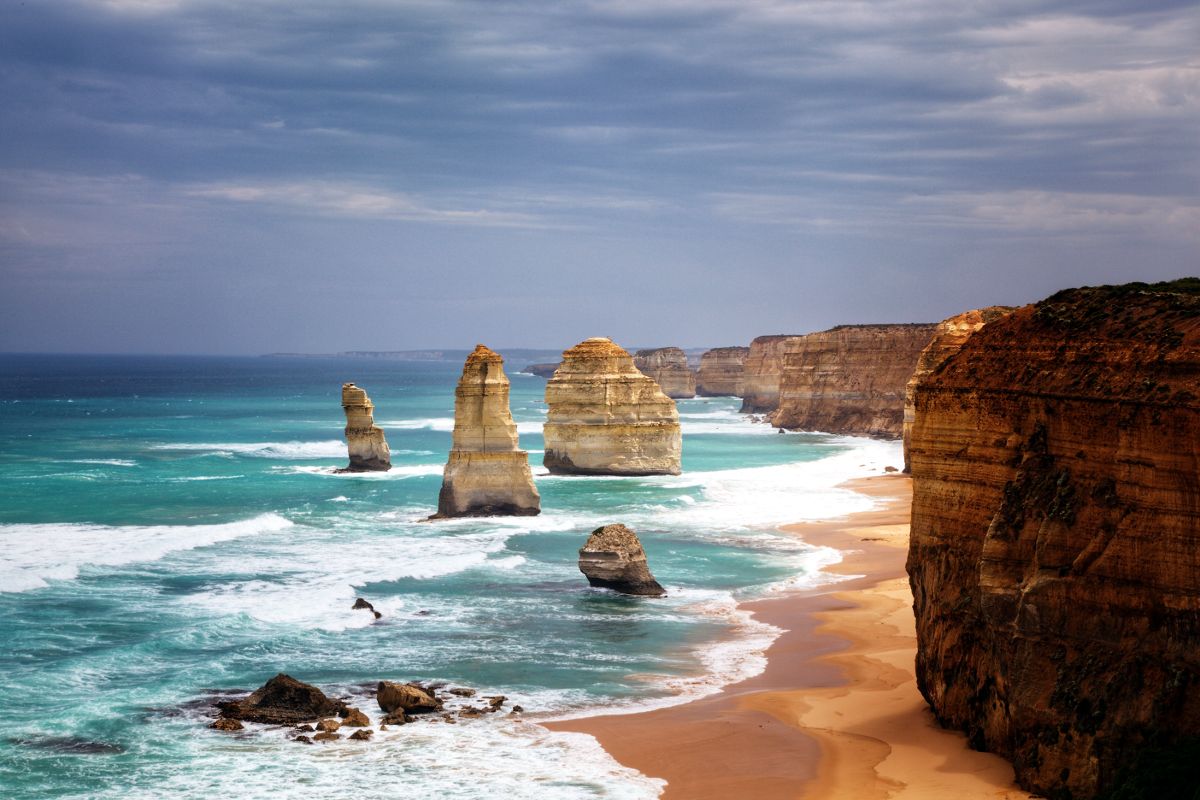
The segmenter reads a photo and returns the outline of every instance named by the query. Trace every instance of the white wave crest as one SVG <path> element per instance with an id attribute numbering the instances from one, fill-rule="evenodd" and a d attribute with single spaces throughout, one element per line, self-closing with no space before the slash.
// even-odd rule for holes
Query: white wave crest
<path id="1" fill-rule="evenodd" d="M 22 592 L 47 586 L 49 580 L 74 580 L 83 566 L 113 566 L 158 560 L 172 552 L 202 547 L 233 539 L 278 531 L 293 526 L 291 520 L 269 512 L 247 520 L 222 524 L 141 526 L 114 526 L 72 523 L 13 524 L 0 525 L 0 592 Z"/>
<path id="2" fill-rule="evenodd" d="M 340 440 L 326 440 L 315 442 L 303 442 L 297 441 L 283 442 L 229 443 L 178 443 L 154 445 L 152 449 L 168 451 L 199 452 L 212 455 L 236 455 L 250 457 L 278 459 L 309 460 L 346 457 L 346 444 Z"/>

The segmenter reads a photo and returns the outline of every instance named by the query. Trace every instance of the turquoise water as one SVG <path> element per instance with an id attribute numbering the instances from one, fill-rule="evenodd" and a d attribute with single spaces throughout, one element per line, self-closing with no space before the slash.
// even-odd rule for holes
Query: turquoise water
<path id="1" fill-rule="evenodd" d="M 677 702 L 758 671 L 775 630 L 736 610 L 737 601 L 808 584 L 837 556 L 775 531 L 777 524 L 862 510 L 869 500 L 836 487 L 843 479 L 899 461 L 894 445 L 812 434 L 780 434 L 740 417 L 733 397 L 679 401 L 684 430 L 684 475 L 652 478 L 557 478 L 540 469 L 543 379 L 509 372 L 522 447 L 529 449 L 545 511 L 537 518 L 418 523 L 434 510 L 450 436 L 458 364 L 368 360 L 0 356 L 0 692 L 6 712 L 0 743 L 0 785 L 6 798 L 186 796 L 229 791 L 239 797 L 297 797 L 336 790 L 358 797 L 477 797 L 501 792 L 520 797 L 654 797 L 661 784 L 617 765 L 588 736 L 550 733 L 534 723 L 542 719 Z M 307 747 L 289 742 L 279 728 L 224 734 L 206 729 L 212 690 L 252 689 L 280 670 L 343 695 L 360 695 L 377 680 L 443 680 L 509 696 L 527 714 L 408 726 L 377 735 L 374 742 Z M 593 527 L 616 520 L 637 529 L 668 599 L 636 599 L 588 588 L 576 565 L 577 550 Z M 335 475 L 345 461 L 339 386 L 350 379 L 369 390 L 396 464 L 387 474 Z M 379 622 L 349 608 L 357 595 L 368 598 L 384 616 Z M 377 716 L 373 701 L 359 696 L 355 704 Z"/>

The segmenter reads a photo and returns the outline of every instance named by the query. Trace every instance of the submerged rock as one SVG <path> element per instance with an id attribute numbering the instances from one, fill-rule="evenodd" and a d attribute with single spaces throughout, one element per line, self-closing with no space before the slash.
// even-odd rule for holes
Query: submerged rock
<path id="1" fill-rule="evenodd" d="M 281 673 L 267 681 L 264 685 L 244 699 L 233 701 L 224 701 L 217 704 L 222 716 L 229 719 L 271 724 L 294 725 L 299 723 L 314 722 L 324 717 L 337 714 L 347 708 L 343 702 L 329 698 L 317 687 L 299 681 L 285 674 Z"/>
<path id="2" fill-rule="evenodd" d="M 534 484 L 526 452 L 518 448 L 518 434 L 509 409 L 510 382 L 503 371 L 503 357 L 481 344 L 467 358 L 456 390 L 453 444 L 444 472 L 437 513 L 432 519 L 472 516 L 528 516 L 540 513 L 540 496 Z"/>
<path id="3" fill-rule="evenodd" d="M 338 472 L 386 471 L 391 469 L 390 453 L 383 430 L 376 426 L 373 419 L 373 406 L 365 390 L 352 383 L 344 383 L 342 389 L 342 404 L 346 417 L 345 435 L 348 445 L 349 465 Z"/>
<path id="4" fill-rule="evenodd" d="M 371 603 L 360 597 L 361 598 L 357 598 L 353 606 L 352 605 L 352 610 L 368 610 L 373 614 L 375 619 L 379 619 L 383 616 L 380 612 L 376 611 L 374 607 Z"/>
<path id="5" fill-rule="evenodd" d="M 373 730 L 368 728 L 359 730 L 348 736 L 348 740 L 363 741 L 369 741 L 373 734 Z"/>
<path id="6" fill-rule="evenodd" d="M 644 550 L 634 531 L 621 524 L 609 524 L 594 530 L 579 553 L 579 568 L 593 587 L 606 588 L 626 594 L 646 596 L 663 596 L 667 593 L 650 572 Z"/>
<path id="7" fill-rule="evenodd" d="M 222 717 L 213 722 L 210 727 L 217 730 L 226 731 L 230 732 L 243 730 L 244 726 L 241 722 L 235 719 L 227 718 Z"/>
<path id="8" fill-rule="evenodd" d="M 554 474 L 631 475 L 680 474 L 681 432 L 676 404 L 663 393 L 657 384 L 638 370 L 628 352 L 608 339 L 600 337 L 589 339 L 564 352 L 564 361 L 546 387 L 547 421 L 544 427 L 545 447 L 544 465 Z"/>
<path id="9" fill-rule="evenodd" d="M 430 692 L 421 687 L 411 684 L 403 684 L 386 681 L 382 681 L 378 684 L 377 693 L 377 700 L 381 709 L 390 716 L 397 712 L 425 713 L 440 710 L 443 704 Z M 390 718 L 387 722 L 391 723 Z"/>

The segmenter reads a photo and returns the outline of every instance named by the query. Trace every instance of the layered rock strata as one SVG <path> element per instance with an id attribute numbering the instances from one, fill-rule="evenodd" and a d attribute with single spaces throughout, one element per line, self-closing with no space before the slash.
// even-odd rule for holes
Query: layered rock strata
<path id="1" fill-rule="evenodd" d="M 702 354 L 696 380 L 696 395 L 701 396 L 732 396 L 741 397 L 744 393 L 744 367 L 749 351 L 749 347 L 724 347 L 710 350 Z"/>
<path id="2" fill-rule="evenodd" d="M 675 347 L 667 347 L 647 350 L 639 350 L 634 355 L 634 364 L 643 374 L 655 381 L 667 396 L 674 399 L 693 398 L 696 394 L 696 375 L 688 365 L 687 357 L 682 349 Z"/>
<path id="3" fill-rule="evenodd" d="M 627 594 L 646 596 L 662 596 L 667 593 L 650 572 L 645 552 L 635 532 L 621 524 L 611 524 L 595 529 L 579 552 L 579 569 L 587 578 L 591 586 L 609 589 Z"/>
<path id="4" fill-rule="evenodd" d="M 964 730 L 974 746 L 1011 758 L 1020 785 L 1051 798 L 1091 798 L 1112 788 L 1144 749 L 1183 746 L 1200 738 L 1200 278 L 1163 284 L 1071 289 L 985 325 L 917 389 L 910 450 L 914 491 L 908 568 L 916 613 L 918 685 L 941 724 Z"/>
<path id="5" fill-rule="evenodd" d="M 757 337 L 752 341 L 743 365 L 743 402 L 740 410 L 745 413 L 768 413 L 777 410 L 779 399 L 780 381 L 784 366 L 784 358 L 789 348 L 804 337 L 795 335 L 770 335 Z"/>
<path id="6" fill-rule="evenodd" d="M 547 385 L 545 397 L 548 407 L 547 421 L 544 427 L 545 449 L 544 464 L 552 473 L 630 475 L 680 474 L 681 432 L 676 404 L 663 393 L 655 382 L 638 371 L 631 356 L 608 338 L 591 338 L 564 352 L 564 361 Z"/>
<path id="7" fill-rule="evenodd" d="M 783 428 L 895 439 L 902 436 L 905 389 L 921 353 L 929 343 L 936 327 L 932 324 L 840 325 L 827 331 L 806 335 L 793 341 L 785 356 L 780 384 L 778 408 L 772 418 L 772 425 Z"/>
<path id="8" fill-rule="evenodd" d="M 930 376 L 951 356 L 959 350 L 970 336 L 985 325 L 1013 311 L 1012 307 L 992 306 L 981 309 L 971 310 L 944 320 L 938 324 L 931 340 L 922 352 L 906 386 L 903 425 L 904 471 L 910 472 L 909 448 L 912 426 L 915 414 L 914 401 L 916 386 Z"/>
<path id="9" fill-rule="evenodd" d="M 365 390 L 352 383 L 344 383 L 342 389 L 342 404 L 346 417 L 345 435 L 348 445 L 349 465 L 339 472 L 386 471 L 391 468 L 390 453 L 383 430 L 374 424 L 373 415 L 374 407 Z"/>
<path id="10" fill-rule="evenodd" d="M 455 395 L 455 419 L 452 448 L 445 468 L 436 518 L 472 516 L 518 516 L 537 515 L 540 510 L 540 496 L 534 484 L 526 452 L 518 448 L 518 436 L 509 405 L 510 383 L 503 369 L 503 360 L 500 355 L 481 344 L 467 357 Z"/>

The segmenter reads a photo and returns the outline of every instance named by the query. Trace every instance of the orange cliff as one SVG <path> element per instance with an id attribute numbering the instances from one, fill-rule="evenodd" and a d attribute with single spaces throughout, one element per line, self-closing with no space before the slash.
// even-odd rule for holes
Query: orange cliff
<path id="1" fill-rule="evenodd" d="M 702 355 L 696 379 L 696 395 L 701 396 L 732 396 L 741 397 L 744 393 L 744 365 L 749 353 L 749 347 L 723 347 L 709 350 Z"/>
<path id="2" fill-rule="evenodd" d="M 786 352 L 780 381 L 778 407 L 771 420 L 776 427 L 895 439 L 902 435 L 905 389 L 922 351 L 929 343 L 937 326 L 933 324 L 882 324 L 878 325 L 846 325 L 792 339 Z"/>
<path id="3" fill-rule="evenodd" d="M 917 362 L 915 369 L 906 386 L 903 425 L 904 471 L 910 472 L 909 448 L 914 411 L 914 399 L 917 386 L 935 372 L 949 358 L 960 349 L 970 336 L 986 324 L 994 321 L 1013 311 L 1013 307 L 991 306 L 986 308 L 971 310 L 944 320 L 937 325 L 932 339 L 922 352 Z"/>
<path id="4" fill-rule="evenodd" d="M 784 358 L 790 346 L 804 337 L 797 335 L 768 335 L 755 338 L 751 343 L 743 368 L 743 401 L 740 411 L 747 413 L 760 413 L 773 412 L 778 406 L 781 375 L 783 371 Z"/>
<path id="5" fill-rule="evenodd" d="M 1117 786 L 1148 746 L 1169 749 L 1164 763 L 1196 769 L 1193 758 L 1170 756 L 1169 748 L 1200 735 L 1200 278 L 1169 283 L 1071 289 L 984 326 L 916 390 L 910 451 L 914 491 L 908 567 L 916 617 L 918 686 L 942 724 L 965 731 L 973 745 L 1010 758 L 1020 785 L 1051 797 L 1090 798 Z"/>
<path id="6" fill-rule="evenodd" d="M 677 347 L 667 347 L 654 349 L 638 350 L 634 355 L 634 364 L 642 373 L 656 382 L 667 397 L 674 399 L 693 398 L 696 394 L 696 374 L 689 368 L 686 355 L 683 350 Z"/>

